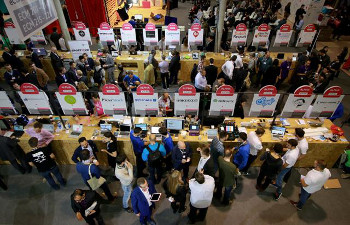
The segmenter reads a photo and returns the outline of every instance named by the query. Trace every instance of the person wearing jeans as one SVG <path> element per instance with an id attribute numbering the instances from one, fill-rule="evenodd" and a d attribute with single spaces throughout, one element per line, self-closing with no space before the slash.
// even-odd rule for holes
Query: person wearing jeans
<path id="1" fill-rule="evenodd" d="M 124 210 L 128 212 L 129 213 L 133 213 L 133 210 L 130 208 L 128 203 L 130 199 L 132 189 L 132 185 L 131 184 L 133 180 L 133 167 L 131 163 L 127 161 L 125 154 L 121 154 L 116 157 L 116 159 L 115 176 L 119 179 L 121 183 L 122 189 L 124 193 L 122 201 Z"/>
<path id="2" fill-rule="evenodd" d="M 163 89 L 168 89 L 169 87 L 169 63 L 164 59 L 166 58 L 165 55 L 162 55 L 162 60 L 159 64 L 159 65 L 161 76 L 162 83 Z"/>

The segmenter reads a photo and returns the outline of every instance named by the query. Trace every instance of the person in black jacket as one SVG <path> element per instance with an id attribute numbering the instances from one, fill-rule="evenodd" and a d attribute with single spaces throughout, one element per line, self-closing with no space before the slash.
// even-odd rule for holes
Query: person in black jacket
<path id="1" fill-rule="evenodd" d="M 185 202 L 186 204 L 186 199 L 187 189 L 182 178 L 181 172 L 177 170 L 174 170 L 168 177 L 164 183 L 163 182 L 163 187 L 165 191 L 166 196 L 169 200 L 171 202 L 171 206 L 173 210 L 173 213 L 179 212 L 180 213 L 184 212 L 186 209 Z"/>
<path id="2" fill-rule="evenodd" d="M 272 64 L 272 66 L 268 68 L 263 76 L 262 83 L 262 87 L 266 86 L 267 85 L 275 85 L 277 80 L 277 78 L 280 74 L 279 60 L 277 59 L 275 59 Z"/>
<path id="3" fill-rule="evenodd" d="M 75 82 L 72 79 L 68 74 L 65 68 L 63 67 L 62 67 L 58 70 L 59 72 L 58 76 L 57 74 L 55 79 L 56 81 L 56 83 L 58 87 L 62 84 L 64 83 L 68 83 L 74 86 L 76 86 Z"/>
<path id="4" fill-rule="evenodd" d="M 105 224 L 101 215 L 100 216 L 101 209 L 100 211 L 100 206 L 101 198 L 95 191 L 87 190 L 76 189 L 71 196 L 71 206 L 73 210 L 76 214 L 76 218 L 80 221 L 84 219 L 89 225 L 96 225 L 94 220 L 95 218 L 99 225 L 103 225 Z"/>
<path id="5" fill-rule="evenodd" d="M 172 151 L 172 157 L 173 167 L 174 169 L 179 171 L 183 171 L 183 179 L 184 183 L 188 179 L 189 167 L 191 163 L 192 151 L 188 143 L 182 142 L 184 141 L 179 141 Z"/>
<path id="6" fill-rule="evenodd" d="M 215 44 L 214 37 L 210 36 L 209 35 L 208 42 L 206 47 L 206 51 L 209 52 L 214 52 Z"/>
<path id="7" fill-rule="evenodd" d="M 61 48 L 59 44 L 60 35 L 57 33 L 57 28 L 55 27 L 52 28 L 53 33 L 51 34 L 50 39 L 55 45 L 58 50 L 61 50 Z"/>
<path id="8" fill-rule="evenodd" d="M 19 71 L 15 69 L 12 69 L 12 66 L 10 64 L 6 64 L 5 66 L 6 72 L 4 73 L 4 77 L 7 83 L 11 86 L 16 83 L 20 85 L 21 83 L 22 85 L 23 81 L 21 75 Z"/>
<path id="9" fill-rule="evenodd" d="M 201 157 L 198 164 L 196 169 L 192 177 L 193 178 L 196 173 L 199 172 L 210 176 L 214 178 L 215 177 L 215 173 L 216 171 L 213 157 L 210 156 L 210 150 L 208 146 L 207 146 L 203 148 L 198 147 L 197 150 L 198 151 L 200 152 Z"/>
<path id="10" fill-rule="evenodd" d="M 236 103 L 234 111 L 233 117 L 241 117 L 239 118 L 244 119 L 244 105 L 245 105 L 247 101 L 247 97 L 244 95 L 242 95 L 238 100 Z"/>
<path id="11" fill-rule="evenodd" d="M 71 159 L 76 163 L 77 163 L 80 161 L 82 161 L 81 156 L 81 151 L 84 149 L 88 149 L 90 153 L 90 157 L 93 157 L 94 159 L 98 159 L 97 156 L 98 149 L 96 145 L 92 140 L 88 140 L 84 137 L 80 137 L 78 141 L 80 145 L 80 146 L 76 148 Z"/>
<path id="12" fill-rule="evenodd" d="M 4 50 L 2 56 L 4 60 L 6 63 L 11 65 L 13 67 L 11 68 L 17 69 L 22 72 L 23 66 L 24 68 L 23 63 L 15 54 L 14 49 L 12 52 L 8 47 L 4 47 Z"/>
<path id="13" fill-rule="evenodd" d="M 170 79 L 170 84 L 177 84 L 178 78 L 178 73 L 180 69 L 181 66 L 180 61 L 180 53 L 178 51 L 174 51 L 173 54 L 173 56 L 171 60 L 169 65 Z"/>
<path id="14" fill-rule="evenodd" d="M 59 56 L 57 50 L 57 48 L 52 46 L 50 55 L 51 63 L 57 75 L 59 70 L 59 69 L 63 67 L 64 67 L 62 56 Z"/>
<path id="15" fill-rule="evenodd" d="M 118 152 L 117 144 L 117 140 L 115 136 L 110 132 L 106 132 L 104 135 L 104 137 L 103 142 L 107 144 L 107 149 L 101 149 L 101 152 L 103 152 L 107 153 L 108 161 L 109 166 L 111 166 L 114 170 L 116 166 L 116 156 L 121 154 L 122 152 L 119 150 Z"/>
<path id="16" fill-rule="evenodd" d="M 216 79 L 218 74 L 218 66 L 217 68 L 214 64 L 214 59 L 212 58 L 209 59 L 210 65 L 205 67 L 207 83 L 208 84 L 212 86 Z"/>

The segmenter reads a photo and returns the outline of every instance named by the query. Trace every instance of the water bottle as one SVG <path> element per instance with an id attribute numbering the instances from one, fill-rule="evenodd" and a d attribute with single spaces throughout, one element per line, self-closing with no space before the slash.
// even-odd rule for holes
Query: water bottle
<path id="1" fill-rule="evenodd" d="M 62 127 L 61 122 L 58 122 L 57 126 L 60 131 L 62 130 Z"/>

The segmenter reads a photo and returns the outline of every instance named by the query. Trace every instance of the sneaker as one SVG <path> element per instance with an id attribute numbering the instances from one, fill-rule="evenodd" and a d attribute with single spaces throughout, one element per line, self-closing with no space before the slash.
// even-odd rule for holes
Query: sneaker
<path id="1" fill-rule="evenodd" d="M 241 175 L 248 176 L 250 174 L 247 172 L 241 172 Z"/>
<path id="2" fill-rule="evenodd" d="M 299 208 L 297 205 L 297 202 L 295 202 L 291 200 L 289 202 L 299 211 L 303 210 L 301 209 L 303 208 Z"/>
<path id="3" fill-rule="evenodd" d="M 129 213 L 133 213 L 134 211 L 129 207 L 123 209 L 125 210 L 125 211 Z"/>
<path id="4" fill-rule="evenodd" d="M 183 212 L 187 209 L 186 205 L 183 209 L 179 209 L 178 212 L 179 213 L 181 214 Z"/>
<path id="5" fill-rule="evenodd" d="M 274 195 L 274 200 L 277 200 L 275 201 L 279 200 L 282 194 L 283 193 L 277 193 L 277 191 Z"/>

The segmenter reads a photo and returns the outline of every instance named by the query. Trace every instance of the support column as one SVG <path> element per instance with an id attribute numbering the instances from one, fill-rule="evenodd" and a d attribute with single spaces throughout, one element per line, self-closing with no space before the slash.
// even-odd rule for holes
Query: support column
<path id="1" fill-rule="evenodd" d="M 222 35 L 224 27 L 224 19 L 226 10 L 226 6 L 227 0 L 221 0 L 219 6 L 219 12 L 218 16 L 219 18 L 217 26 L 216 37 L 216 43 L 215 48 L 216 52 L 219 52 L 220 50 L 220 46 L 222 38 Z"/>
<path id="2" fill-rule="evenodd" d="M 67 47 L 69 47 L 68 45 L 68 41 L 72 40 L 71 39 L 68 29 L 67 25 L 63 12 L 62 7 L 60 1 L 61 0 L 53 0 L 56 10 L 60 26 L 62 31 L 63 37 L 65 40 L 67 44 Z"/>

